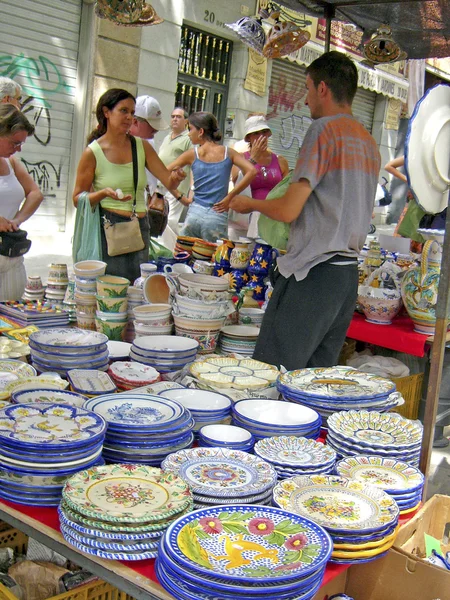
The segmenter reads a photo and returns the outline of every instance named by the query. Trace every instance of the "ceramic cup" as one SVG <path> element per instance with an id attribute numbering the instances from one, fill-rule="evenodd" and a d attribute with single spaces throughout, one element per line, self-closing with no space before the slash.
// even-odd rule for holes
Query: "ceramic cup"
<path id="1" fill-rule="evenodd" d="M 212 263 L 206 261 L 200 260 L 195 260 L 192 266 L 194 272 L 208 275 L 212 275 L 214 266 Z"/>
<path id="2" fill-rule="evenodd" d="M 48 280 L 49 283 L 55 283 L 68 284 L 68 271 L 67 264 L 51 264 L 49 269 Z"/>
<path id="3" fill-rule="evenodd" d="M 26 285 L 25 290 L 29 292 L 41 291 L 43 290 L 43 286 L 41 278 L 38 274 L 34 276 L 28 276 Z"/>
<path id="4" fill-rule="evenodd" d="M 164 273 L 170 274 L 175 277 L 182 273 L 192 273 L 193 271 L 191 267 L 183 263 L 177 263 L 175 264 L 166 264 L 163 269 Z"/>

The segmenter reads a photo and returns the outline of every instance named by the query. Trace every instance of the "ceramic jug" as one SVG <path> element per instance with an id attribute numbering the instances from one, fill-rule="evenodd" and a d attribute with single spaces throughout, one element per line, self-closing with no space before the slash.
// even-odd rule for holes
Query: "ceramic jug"
<path id="1" fill-rule="evenodd" d="M 249 241 L 235 242 L 235 246 L 231 252 L 230 257 L 230 264 L 232 269 L 244 270 L 248 267 L 250 258 L 250 254 L 249 249 L 250 239 Z"/>
<path id="2" fill-rule="evenodd" d="M 248 285 L 249 280 L 249 276 L 245 270 L 235 269 L 230 272 L 229 283 L 230 281 L 230 290 L 235 292 L 239 292 L 243 286 Z"/>
<path id="3" fill-rule="evenodd" d="M 267 244 L 261 240 L 256 240 L 254 248 L 249 262 L 248 271 L 251 274 L 266 276 L 268 273 L 272 263 L 279 254 L 278 250 Z"/>
<path id="4" fill-rule="evenodd" d="M 230 259 L 231 253 L 234 247 L 234 243 L 229 240 L 223 239 L 221 245 L 219 245 L 214 255 L 215 266 L 230 268 Z"/>
<path id="5" fill-rule="evenodd" d="M 401 286 L 402 299 L 408 313 L 413 322 L 415 331 L 432 336 L 435 330 L 436 316 L 435 312 L 439 285 L 441 260 L 442 256 L 442 245 L 445 231 L 418 229 L 419 233 L 426 238 L 422 253 L 421 264 L 407 270 L 402 279 Z"/>

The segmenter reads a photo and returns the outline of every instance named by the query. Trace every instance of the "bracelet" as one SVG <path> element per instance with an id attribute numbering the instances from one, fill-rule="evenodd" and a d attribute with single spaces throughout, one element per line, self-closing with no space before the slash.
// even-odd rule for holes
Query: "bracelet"
<path id="1" fill-rule="evenodd" d="M 177 198 L 177 202 L 178 201 L 180 202 L 184 195 L 184 194 L 181 193 Z"/>
<path id="2" fill-rule="evenodd" d="M 256 160 L 250 157 L 248 160 L 254 165 L 258 164 Z"/>

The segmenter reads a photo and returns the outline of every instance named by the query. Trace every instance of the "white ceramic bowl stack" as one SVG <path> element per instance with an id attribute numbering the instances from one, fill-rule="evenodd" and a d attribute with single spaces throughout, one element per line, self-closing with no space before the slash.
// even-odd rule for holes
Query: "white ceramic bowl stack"
<path id="1" fill-rule="evenodd" d="M 201 427 L 198 433 L 198 445 L 201 447 L 221 447 L 248 452 L 252 452 L 255 443 L 253 435 L 244 428 L 223 424 L 215 424 Z"/>
<path id="2" fill-rule="evenodd" d="M 74 264 L 73 268 L 75 275 L 75 290 L 74 295 L 76 306 L 77 326 L 82 329 L 95 330 L 95 324 L 96 302 L 95 296 L 97 292 L 96 281 L 97 277 L 105 274 L 107 264 L 102 261 L 86 260 Z"/>
<path id="3" fill-rule="evenodd" d="M 339 462 L 335 466 L 336 473 L 340 476 L 382 489 L 395 500 L 400 510 L 400 515 L 409 513 L 416 509 L 421 501 L 424 482 L 424 476 L 419 469 L 411 466 L 404 462 L 378 456 L 361 456 L 347 457 Z"/>
<path id="4" fill-rule="evenodd" d="M 108 337 L 101 333 L 74 328 L 55 328 L 34 332 L 29 336 L 30 355 L 33 366 L 40 372 L 56 372 L 60 375 L 66 376 L 69 370 L 77 368 L 84 369 L 95 369 L 105 371 L 108 367 L 108 358 L 109 354 L 107 346 Z"/>
<path id="5" fill-rule="evenodd" d="M 68 481 L 63 491 L 63 500 L 58 510 L 61 531 L 66 541 L 83 552 L 103 559 L 136 561 L 155 557 L 163 532 L 176 519 L 192 509 L 192 499 L 188 487 L 180 478 L 162 473 L 160 469 L 143 465 L 133 465 L 132 469 L 125 465 L 108 465 L 78 472 Z"/>
<path id="6" fill-rule="evenodd" d="M 261 327 L 262 322 L 265 312 L 265 311 L 259 308 L 248 307 L 244 307 L 239 310 L 238 315 L 238 320 L 239 324 L 248 326 Z"/>
<path id="7" fill-rule="evenodd" d="M 232 407 L 232 413 L 233 417 L 232 424 L 243 427 L 252 433 L 256 440 L 260 440 L 264 438 L 284 435 L 316 439 L 320 436 L 321 418 L 319 414 L 310 408 L 287 402 L 260 398 L 258 399 L 247 399 L 236 402 Z"/>
<path id="8" fill-rule="evenodd" d="M 284 480 L 277 484 L 273 492 L 273 500 L 275 505 L 311 519 L 328 531 L 333 541 L 333 550 L 330 562 L 341 564 L 357 564 L 374 560 L 384 555 L 393 544 L 397 531 L 399 516 L 399 508 L 394 499 L 382 490 L 367 484 L 332 475 L 297 476 Z"/>
<path id="9" fill-rule="evenodd" d="M 195 340 L 173 336 L 161 335 L 159 336 L 150 336 L 138 337 L 134 340 L 130 353 L 131 359 L 154 368 L 160 373 L 165 373 L 179 370 L 196 359 L 199 343 Z"/>
<path id="10" fill-rule="evenodd" d="M 158 466 L 167 455 L 178 450 L 191 447 L 195 437 L 192 432 L 194 422 L 189 411 L 178 403 L 174 401 L 154 395 L 129 392 L 118 394 L 110 394 L 88 400 L 84 406 L 102 416 L 106 421 L 108 426 L 105 438 L 103 457 L 108 463 L 135 463 Z"/>
<path id="11" fill-rule="evenodd" d="M 395 384 L 390 380 L 346 366 L 335 366 L 324 368 L 308 368 L 286 372 L 280 375 L 277 381 L 277 388 L 286 400 L 310 407 L 322 415 L 324 427 L 329 416 L 337 411 L 361 410 L 385 412 L 404 403 L 403 397 L 396 390 Z"/>
<path id="12" fill-rule="evenodd" d="M 171 335 L 173 328 L 172 308 L 170 304 L 159 303 L 157 304 L 147 304 L 133 308 L 134 319 L 134 328 L 136 336 L 161 335 Z"/>
<path id="13" fill-rule="evenodd" d="M 198 432 L 200 428 L 206 425 L 210 425 L 229 422 L 231 413 L 231 399 L 224 395 L 214 392 L 189 388 L 181 388 L 177 389 L 165 390 L 159 393 L 160 396 L 176 401 L 189 410 L 195 422 L 193 431 Z"/>
<path id="14" fill-rule="evenodd" d="M 295 475 L 310 475 L 331 473 L 334 468 L 336 460 L 336 452 L 322 443 L 302 437 L 288 436 L 277 436 L 260 440 L 255 444 L 254 453 L 264 460 L 273 465 L 277 472 L 279 479 L 283 479 L 291 477 Z"/>
<path id="15" fill-rule="evenodd" d="M 30 403 L 26 404 L 13 404 L 0 409 L 0 498 L 32 506 L 55 506 L 59 504 L 63 485 L 66 479 L 78 470 L 102 463 L 101 453 L 106 430 L 106 424 L 103 418 L 83 408 L 59 403 Z"/>
<path id="16" fill-rule="evenodd" d="M 290 600 L 311 600 L 321 586 L 327 561 L 331 554 L 332 542 L 325 530 L 310 520 L 274 507 L 240 505 L 211 507 L 195 511 L 177 519 L 166 531 L 159 547 L 155 571 L 161 584 L 174 598 L 181 600 L 210 600 L 214 598 L 243 600 L 277 599 Z M 187 531 L 197 552 L 190 552 L 190 546 L 185 541 Z M 282 530 L 284 534 L 279 534 L 277 528 Z"/>
<path id="17" fill-rule="evenodd" d="M 250 357 L 253 355 L 259 333 L 259 327 L 243 325 L 230 325 L 222 328 L 221 330 L 219 343 L 220 349 L 223 354 L 237 354 Z"/>
<path id="18" fill-rule="evenodd" d="M 334 449 L 340 457 L 347 457 L 359 455 L 379 456 L 405 462 L 412 466 L 417 467 L 419 463 L 423 431 L 423 425 L 418 421 L 413 421 L 395 413 L 382 413 L 351 410 L 353 411 L 334 413 L 328 420 L 328 432 L 326 443 Z"/>
<path id="19" fill-rule="evenodd" d="M 150 385 L 160 380 L 160 374 L 152 367 L 133 361 L 116 361 L 111 364 L 108 370 L 109 375 L 116 385 L 119 391 L 123 391 L 132 390 L 146 385 Z"/>
<path id="20" fill-rule="evenodd" d="M 193 494 L 194 502 L 196 507 L 221 504 L 269 504 L 271 500 L 271 492 L 277 480 L 277 474 L 272 466 L 258 457 L 242 451 L 215 447 L 209 448 L 204 447 L 178 451 L 169 455 L 162 463 L 161 467 L 164 471 L 174 473 L 181 477 L 189 486 Z"/>

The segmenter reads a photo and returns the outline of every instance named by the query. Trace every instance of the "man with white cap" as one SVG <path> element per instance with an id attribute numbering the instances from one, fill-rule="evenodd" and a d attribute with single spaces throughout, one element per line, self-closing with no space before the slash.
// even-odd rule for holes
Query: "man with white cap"
<path id="1" fill-rule="evenodd" d="M 136 97 L 136 102 L 133 123 L 130 129 L 131 135 L 145 139 L 154 147 L 154 142 L 153 138 L 158 131 L 168 129 L 169 125 L 162 117 L 162 113 L 160 105 L 155 98 L 147 95 Z M 148 185 L 150 194 L 153 194 L 156 188 L 158 180 L 146 169 Z"/>

